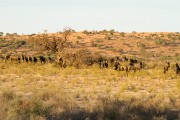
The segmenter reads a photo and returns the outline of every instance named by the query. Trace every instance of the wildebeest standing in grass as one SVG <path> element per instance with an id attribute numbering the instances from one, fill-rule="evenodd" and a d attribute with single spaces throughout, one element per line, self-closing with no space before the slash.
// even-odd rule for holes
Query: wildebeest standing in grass
<path id="1" fill-rule="evenodd" d="M 55 61 L 54 58 L 53 58 L 49 56 L 48 59 L 50 63 L 53 63 Z"/>
<path id="2" fill-rule="evenodd" d="M 10 55 L 6 55 L 5 59 L 6 57 L 6 60 L 8 60 L 10 59 Z"/>
<path id="3" fill-rule="evenodd" d="M 50 63 L 52 60 L 52 59 L 49 55 L 48 59 Z"/>
<path id="4" fill-rule="evenodd" d="M 103 62 L 103 68 L 108 68 L 108 61 L 106 60 L 104 61 Z"/>
<path id="5" fill-rule="evenodd" d="M 164 66 L 164 74 L 169 70 L 170 66 L 170 62 L 167 62 L 167 60 Z"/>
<path id="6" fill-rule="evenodd" d="M 61 57 L 59 60 L 59 64 L 62 69 L 63 66 L 63 59 Z"/>
<path id="7" fill-rule="evenodd" d="M 37 60 L 39 60 L 35 57 L 33 57 L 33 62 L 36 63 L 37 63 Z"/>
<path id="8" fill-rule="evenodd" d="M 133 64 L 140 62 L 138 60 L 134 59 L 129 59 L 130 65 L 135 65 Z"/>
<path id="9" fill-rule="evenodd" d="M 24 56 L 25 62 L 28 63 L 29 61 L 28 57 Z"/>
<path id="10" fill-rule="evenodd" d="M 101 69 L 108 68 L 108 61 L 106 60 L 100 60 L 99 63 L 99 65 Z"/>
<path id="11" fill-rule="evenodd" d="M 43 56 L 39 56 L 39 61 L 40 59 L 41 64 L 45 64 L 46 62 L 46 58 Z"/>
<path id="12" fill-rule="evenodd" d="M 10 59 L 10 55 L 6 55 L 5 58 L 5 62 L 6 62 Z"/>
<path id="13" fill-rule="evenodd" d="M 123 65 L 122 66 L 123 63 L 120 59 L 119 61 L 115 61 L 114 66 L 114 70 L 121 71 L 125 71 L 126 72 L 126 76 L 128 76 L 128 70 L 129 72 L 128 67 L 129 66 Z"/>
<path id="14" fill-rule="evenodd" d="M 177 62 L 175 65 L 176 69 L 175 67 L 176 75 L 180 75 L 180 68 Z"/>
<path id="15" fill-rule="evenodd" d="M 122 59 L 122 61 L 128 61 L 128 58 L 125 56 L 123 56 Z"/>
<path id="16" fill-rule="evenodd" d="M 58 63 L 61 69 L 62 68 L 66 68 L 67 67 L 66 62 L 63 58 L 59 58 Z"/>
<path id="17" fill-rule="evenodd" d="M 29 57 L 29 62 L 33 62 L 33 58 L 31 57 Z"/>
<path id="18" fill-rule="evenodd" d="M 119 71 L 120 69 L 119 70 L 120 66 L 120 65 L 118 61 L 115 61 L 114 66 L 114 70 L 115 70 Z"/>
<path id="19" fill-rule="evenodd" d="M 25 55 L 22 55 L 21 57 L 23 62 L 25 62 Z"/>
<path id="20" fill-rule="evenodd" d="M 17 56 L 18 63 L 21 63 L 21 57 L 19 56 Z"/>

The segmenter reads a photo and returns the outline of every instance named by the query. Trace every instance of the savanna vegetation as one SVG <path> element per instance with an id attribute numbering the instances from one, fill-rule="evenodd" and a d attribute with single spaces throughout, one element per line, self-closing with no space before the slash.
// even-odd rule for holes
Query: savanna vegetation
<path id="1" fill-rule="evenodd" d="M 180 54 L 179 47 L 180 33 L 138 33 L 134 31 L 131 33 L 117 32 L 114 30 L 90 31 L 76 32 L 71 29 L 65 29 L 64 31 L 52 34 L 46 31 L 42 34 L 23 35 L 9 34 L 0 38 L 0 96 L 0 119 L 5 120 L 176 120 L 180 119 L 180 76 L 178 71 L 180 71 L 176 65 L 179 64 Z M 136 63 L 142 63 L 142 67 L 139 68 Z"/>

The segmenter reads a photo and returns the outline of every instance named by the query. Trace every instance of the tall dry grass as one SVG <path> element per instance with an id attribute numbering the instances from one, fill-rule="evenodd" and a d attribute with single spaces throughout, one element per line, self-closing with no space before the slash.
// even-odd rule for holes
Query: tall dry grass
<path id="1" fill-rule="evenodd" d="M 19 64 L 15 62 L 7 62 L 1 61 L 0 64 L 0 119 L 9 120 L 42 120 L 46 119 L 51 120 L 67 120 L 71 119 L 74 120 L 114 120 L 152 120 L 152 119 L 156 120 L 160 119 L 165 120 L 175 120 L 180 118 L 180 81 L 179 76 L 176 76 L 172 68 L 167 74 L 163 74 L 162 66 L 156 66 L 151 69 L 149 68 L 134 73 L 133 71 L 129 73 L 127 78 L 124 71 L 116 71 L 110 68 L 108 69 L 100 69 L 96 66 L 81 69 L 77 69 L 73 67 L 69 67 L 62 69 L 55 67 L 56 65 L 50 63 L 42 65 L 40 63 L 36 64 L 31 64 L 23 63 Z"/>

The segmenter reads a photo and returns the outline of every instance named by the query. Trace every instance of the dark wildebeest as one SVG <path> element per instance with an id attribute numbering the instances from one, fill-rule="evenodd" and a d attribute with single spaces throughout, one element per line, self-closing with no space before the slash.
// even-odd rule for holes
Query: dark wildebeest
<path id="1" fill-rule="evenodd" d="M 101 57 L 99 57 L 97 61 L 98 61 L 99 65 L 100 68 L 103 69 L 103 62 L 105 60 Z"/>
<path id="2" fill-rule="evenodd" d="M 19 64 L 21 61 L 21 57 L 18 56 L 17 59 Z"/>
<path id="3" fill-rule="evenodd" d="M 51 63 L 52 59 L 49 55 L 48 59 Z"/>
<path id="4" fill-rule="evenodd" d="M 88 66 L 92 66 L 94 63 L 95 62 L 93 58 L 92 57 L 88 57 L 84 59 L 84 63 Z"/>
<path id="5" fill-rule="evenodd" d="M 5 62 L 6 62 L 10 59 L 10 55 L 6 55 L 5 58 Z"/>
<path id="6" fill-rule="evenodd" d="M 114 66 L 114 70 L 118 70 L 119 72 L 119 67 L 120 65 L 118 61 L 115 61 Z"/>
<path id="7" fill-rule="evenodd" d="M 99 65 L 101 69 L 106 68 L 108 68 L 108 61 L 107 60 L 103 60 L 103 59 L 99 61 Z"/>
<path id="8" fill-rule="evenodd" d="M 37 63 L 37 60 L 39 60 L 35 57 L 33 57 L 33 62 L 36 63 Z"/>
<path id="9" fill-rule="evenodd" d="M 28 64 L 29 61 L 28 57 L 24 56 L 25 62 L 27 62 Z"/>
<path id="10" fill-rule="evenodd" d="M 46 58 L 43 56 L 39 56 L 39 57 L 41 64 L 46 63 Z"/>
<path id="11" fill-rule="evenodd" d="M 180 75 L 180 68 L 177 62 L 175 65 L 176 66 L 175 71 L 176 71 L 176 75 Z"/>
<path id="12" fill-rule="evenodd" d="M 103 63 L 103 68 L 108 68 L 108 61 L 106 59 Z"/>
<path id="13" fill-rule="evenodd" d="M 129 58 L 130 65 L 135 65 L 133 64 L 138 63 L 138 60 L 130 59 Z"/>
<path id="14" fill-rule="evenodd" d="M 123 64 L 122 61 L 115 61 L 114 68 L 115 70 L 120 71 L 125 71 L 126 72 L 126 76 L 128 76 L 128 72 L 129 70 L 127 66 L 125 65 L 121 65 Z"/>
<path id="15" fill-rule="evenodd" d="M 10 59 L 10 55 L 6 55 L 5 59 L 8 60 Z"/>
<path id="16" fill-rule="evenodd" d="M 63 66 L 63 59 L 61 57 L 59 60 L 59 64 L 62 69 Z"/>
<path id="17" fill-rule="evenodd" d="M 64 58 L 59 58 L 58 63 L 61 68 L 66 68 L 67 67 L 66 63 L 67 62 L 62 59 Z"/>
<path id="18" fill-rule="evenodd" d="M 166 63 L 164 67 L 164 74 L 169 70 L 170 66 L 170 62 L 165 61 L 167 62 Z"/>
<path id="19" fill-rule="evenodd" d="M 110 58 L 110 62 L 112 65 L 115 61 L 115 58 Z"/>
<path id="20" fill-rule="evenodd" d="M 122 61 L 128 61 L 128 58 L 125 56 L 123 56 L 122 59 Z"/>
<path id="21" fill-rule="evenodd" d="M 54 58 L 53 58 L 49 56 L 48 59 L 50 63 L 53 63 L 55 61 Z"/>
<path id="22" fill-rule="evenodd" d="M 31 57 L 29 57 L 29 61 L 32 62 L 33 62 L 33 58 Z"/>
<path id="23" fill-rule="evenodd" d="M 25 62 L 25 55 L 20 56 L 22 57 L 22 61 Z"/>

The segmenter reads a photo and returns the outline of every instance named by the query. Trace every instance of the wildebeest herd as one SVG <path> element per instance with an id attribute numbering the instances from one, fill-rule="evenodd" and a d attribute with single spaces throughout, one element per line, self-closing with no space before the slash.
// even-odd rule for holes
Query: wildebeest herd
<path id="1" fill-rule="evenodd" d="M 112 68 L 117 71 L 125 71 L 127 76 L 130 71 L 135 71 L 133 72 L 139 71 L 145 68 L 146 64 L 143 62 L 136 59 L 128 58 L 126 56 L 119 58 L 121 57 L 118 56 L 109 58 L 100 57 L 95 59 L 93 58 L 86 58 L 86 64 L 87 66 L 91 66 L 94 64 L 100 65 L 99 66 L 100 69 Z M 56 61 L 55 58 L 48 56 L 49 57 L 41 56 L 29 56 L 23 55 L 19 56 L 11 55 L 7 55 L 4 57 L 1 56 L 1 59 L 5 61 L 5 62 L 10 61 L 14 61 L 20 64 L 21 63 L 38 63 L 38 62 L 42 64 L 49 63 L 55 63 L 55 62 L 59 64 L 60 68 L 65 68 L 69 65 L 66 64 L 66 58 L 59 57 Z M 168 71 L 171 65 L 171 63 L 170 62 L 166 62 L 164 65 L 163 70 L 164 70 L 164 74 Z M 177 62 L 175 65 L 175 69 L 176 75 L 180 75 L 180 68 Z M 75 58 L 74 61 L 76 60 Z M 75 57 L 75 54 L 74 55 Z"/>
<path id="2" fill-rule="evenodd" d="M 37 63 L 39 60 L 41 64 L 43 64 L 49 61 L 50 62 L 54 61 L 53 60 L 51 57 L 48 57 L 48 59 L 43 56 L 35 56 L 37 57 L 33 56 L 35 57 L 30 56 L 26 56 L 24 55 L 20 56 L 10 55 L 6 55 L 5 57 L 1 57 L 5 62 L 10 61 L 17 61 L 19 63 L 25 62 L 26 63 Z"/>

